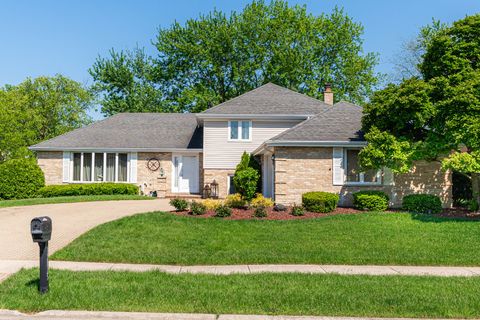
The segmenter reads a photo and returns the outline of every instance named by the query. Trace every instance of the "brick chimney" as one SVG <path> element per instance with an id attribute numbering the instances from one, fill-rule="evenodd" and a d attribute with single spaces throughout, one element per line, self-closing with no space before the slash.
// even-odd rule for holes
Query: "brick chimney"
<path id="1" fill-rule="evenodd" d="M 331 89 L 331 85 L 330 83 L 326 83 L 325 85 L 324 92 L 324 102 L 329 105 L 333 105 L 334 101 L 333 97 L 333 93 Z"/>

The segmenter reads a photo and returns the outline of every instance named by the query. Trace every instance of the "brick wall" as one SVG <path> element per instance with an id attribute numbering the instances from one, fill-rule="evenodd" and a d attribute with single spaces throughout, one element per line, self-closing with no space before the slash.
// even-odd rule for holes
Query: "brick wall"
<path id="1" fill-rule="evenodd" d="M 59 184 L 63 184 L 63 152 L 47 152 L 41 151 L 43 152 L 37 152 L 37 162 L 39 166 L 43 172 L 45 177 L 45 181 L 46 185 Z"/>
<path id="2" fill-rule="evenodd" d="M 228 195 L 227 184 L 227 179 L 229 174 L 232 174 L 236 171 L 233 169 L 204 169 L 204 183 L 211 183 L 214 179 L 218 184 L 219 192 L 219 196 L 220 198 L 224 198 Z M 202 189 L 203 191 L 203 186 Z"/>
<path id="3" fill-rule="evenodd" d="M 165 197 L 167 193 L 171 193 L 172 153 L 166 152 L 160 152 L 156 153 L 150 152 L 139 152 L 137 158 L 137 185 L 140 185 L 144 193 L 148 195 L 152 191 L 157 191 L 158 197 Z M 152 159 L 153 157 L 160 161 L 160 168 L 163 168 L 164 172 L 164 177 L 160 177 L 160 169 L 156 171 L 151 171 L 147 166 L 148 160 Z"/>
<path id="4" fill-rule="evenodd" d="M 452 200 L 451 172 L 443 172 L 440 168 L 440 163 L 434 162 L 418 162 L 410 173 L 395 176 L 393 185 L 383 186 L 333 186 L 332 148 L 276 147 L 275 152 L 275 202 L 287 204 L 301 203 L 301 194 L 310 191 L 322 191 L 338 193 L 341 197 L 340 205 L 347 206 L 352 206 L 352 193 L 362 190 L 381 190 L 389 194 L 394 207 L 400 207 L 404 195 L 415 193 L 429 193 L 439 195 L 446 207 L 451 206 Z"/>

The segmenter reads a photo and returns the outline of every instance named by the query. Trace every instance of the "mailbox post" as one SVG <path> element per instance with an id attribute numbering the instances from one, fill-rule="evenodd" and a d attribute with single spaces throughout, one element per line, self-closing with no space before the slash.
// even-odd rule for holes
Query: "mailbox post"
<path id="1" fill-rule="evenodd" d="M 48 275 L 48 242 L 51 238 L 52 228 L 52 222 L 50 218 L 46 216 L 33 218 L 31 224 L 31 233 L 33 241 L 39 243 L 40 253 L 40 277 L 39 290 L 42 294 L 47 292 L 49 288 Z"/>

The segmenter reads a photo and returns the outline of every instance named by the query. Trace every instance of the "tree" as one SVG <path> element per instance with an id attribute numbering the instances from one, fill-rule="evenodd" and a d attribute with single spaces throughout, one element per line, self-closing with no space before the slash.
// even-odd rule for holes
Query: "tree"
<path id="1" fill-rule="evenodd" d="M 160 30 L 154 43 L 158 54 L 149 58 L 139 49 L 132 52 L 118 53 L 112 51 L 109 58 L 98 58 L 90 71 L 95 81 L 95 89 L 103 94 L 102 112 L 107 115 L 128 111 L 182 111 L 199 112 L 269 82 L 273 82 L 317 98 L 322 98 L 324 85 L 327 81 L 333 84 L 336 99 L 345 99 L 360 103 L 364 101 L 379 80 L 373 69 L 377 63 L 377 56 L 372 53 L 363 54 L 363 27 L 344 13 L 342 9 L 335 8 L 332 13 L 315 16 L 308 13 L 305 6 L 289 6 L 285 1 L 275 0 L 267 4 L 262 1 L 254 1 L 241 12 L 233 12 L 228 16 L 217 10 L 188 21 L 183 25 L 177 22 L 165 29 Z"/>
<path id="2" fill-rule="evenodd" d="M 54 137 L 84 125 L 90 122 L 87 112 L 92 102 L 92 95 L 79 83 L 60 75 L 52 77 L 39 77 L 35 79 L 28 79 L 16 86 L 8 85 L 0 89 L 0 162 L 14 158 L 20 158 L 32 155 L 27 147 L 40 141 Z"/>
<path id="3" fill-rule="evenodd" d="M 402 47 L 400 51 L 394 58 L 392 62 L 394 66 L 394 72 L 393 77 L 396 82 L 400 82 L 405 79 L 413 77 L 421 78 L 422 74 L 419 67 L 423 60 L 423 56 L 425 53 L 428 46 L 433 38 L 438 34 L 446 29 L 448 25 L 438 20 L 432 19 L 432 23 L 421 28 L 419 34 L 414 38 L 402 44 Z"/>
<path id="4" fill-rule="evenodd" d="M 442 161 L 443 168 L 455 170 L 466 174 L 471 178 L 474 197 L 480 204 L 480 40 L 480 13 L 460 20 L 434 36 L 428 45 L 419 68 L 423 79 L 413 78 L 405 80 L 399 84 L 390 84 L 384 89 L 375 93 L 364 109 L 363 129 L 366 133 L 366 139 L 370 144 L 360 152 L 360 160 L 363 168 L 379 168 L 383 166 L 391 167 L 394 172 L 406 172 L 412 165 L 413 161 L 422 159 Z"/>

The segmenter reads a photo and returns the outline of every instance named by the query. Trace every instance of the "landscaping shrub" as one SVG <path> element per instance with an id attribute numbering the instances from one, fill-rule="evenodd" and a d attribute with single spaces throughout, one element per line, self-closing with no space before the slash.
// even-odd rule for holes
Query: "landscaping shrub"
<path id="1" fill-rule="evenodd" d="M 52 185 L 46 186 L 42 188 L 38 191 L 38 194 L 43 197 L 71 196 L 92 195 L 115 195 L 119 194 L 128 195 L 136 195 L 140 192 L 138 186 L 130 184 L 122 183 L 91 183 L 89 184 L 79 184 L 57 185 Z"/>
<path id="2" fill-rule="evenodd" d="M 265 207 L 272 207 L 274 204 L 273 200 L 270 198 L 265 198 L 261 193 L 257 193 L 255 197 L 255 198 L 252 199 L 251 204 L 252 207 L 264 206 Z"/>
<path id="3" fill-rule="evenodd" d="M 218 217 L 227 217 L 231 216 L 232 211 L 231 208 L 225 205 L 219 205 L 215 210 L 215 216 Z"/>
<path id="4" fill-rule="evenodd" d="M 184 211 L 188 208 L 188 204 L 187 200 L 179 198 L 174 198 L 169 201 L 170 205 L 174 207 L 176 210 L 177 211 Z"/>
<path id="5" fill-rule="evenodd" d="M 266 208 L 262 206 L 259 206 L 255 208 L 253 216 L 258 218 L 262 218 L 267 217 L 267 213 Z"/>
<path id="6" fill-rule="evenodd" d="M 206 206 L 202 203 L 200 202 L 192 201 L 190 204 L 190 213 L 193 215 L 201 215 L 205 214 L 207 210 Z"/>
<path id="7" fill-rule="evenodd" d="M 250 201 L 254 197 L 257 190 L 257 184 L 260 177 L 258 171 L 250 167 L 235 172 L 233 179 L 235 185 L 235 189 L 240 193 L 245 200 Z"/>
<path id="8" fill-rule="evenodd" d="M 38 190 L 45 185 L 45 181 L 43 173 L 40 168 L 33 159 L 13 159 L 0 164 L 0 199 L 15 199 L 28 198 L 36 196 Z"/>
<path id="9" fill-rule="evenodd" d="M 213 199 L 206 199 L 201 202 L 206 206 L 207 210 L 215 210 L 220 206 L 222 205 L 222 201 L 221 200 Z"/>
<path id="10" fill-rule="evenodd" d="M 426 194 L 414 194 L 412 195 L 408 195 L 403 198 L 403 209 L 410 212 L 414 213 L 427 214 L 437 214 L 442 212 L 442 204 L 440 199 L 438 196 Z"/>
<path id="11" fill-rule="evenodd" d="M 294 205 L 292 208 L 291 214 L 294 216 L 303 216 L 305 213 L 305 211 L 303 207 L 301 206 L 299 206 L 295 204 Z"/>
<path id="12" fill-rule="evenodd" d="M 242 208 L 246 206 L 246 202 L 242 197 L 240 194 L 236 193 L 237 194 L 228 195 L 225 200 L 224 204 L 231 208 Z"/>
<path id="13" fill-rule="evenodd" d="M 339 199 L 338 194 L 331 193 L 325 192 L 307 192 L 302 195 L 302 203 L 304 208 L 309 211 L 314 212 L 318 212 L 323 213 L 332 212 L 337 206 Z"/>
<path id="14" fill-rule="evenodd" d="M 369 190 L 364 191 L 360 191 L 353 194 L 353 204 L 355 208 L 360 210 L 383 211 L 388 208 L 389 198 L 385 192 L 381 191 Z"/>
<path id="15" fill-rule="evenodd" d="M 474 199 L 472 199 L 468 201 L 467 209 L 472 212 L 475 212 L 479 211 L 480 206 L 478 202 Z"/>

